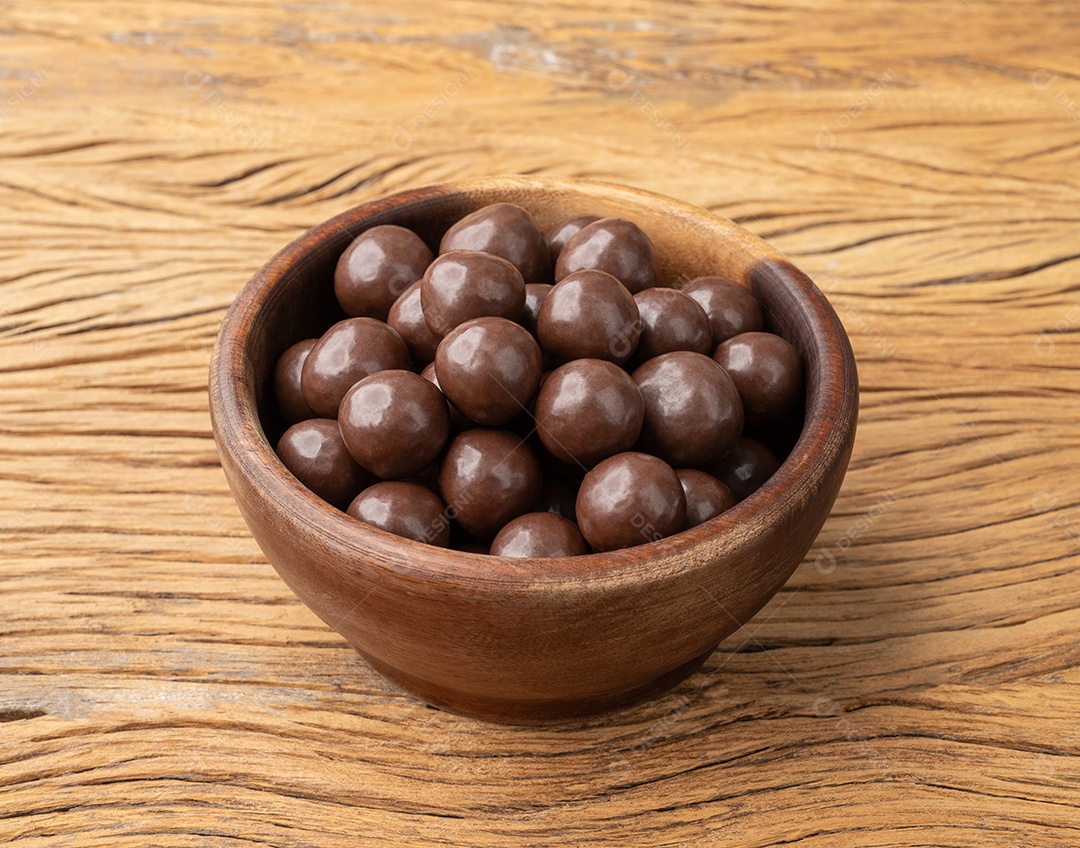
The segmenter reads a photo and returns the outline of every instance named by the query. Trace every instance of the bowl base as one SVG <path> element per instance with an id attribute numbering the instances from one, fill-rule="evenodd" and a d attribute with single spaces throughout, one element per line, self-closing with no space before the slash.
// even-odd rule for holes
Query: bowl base
<path id="1" fill-rule="evenodd" d="M 566 722 L 626 708 L 639 702 L 659 696 L 674 687 L 697 670 L 713 652 L 715 646 L 681 665 L 642 685 L 615 693 L 563 699 L 547 699 L 531 701 L 477 696 L 473 694 L 440 687 L 413 677 L 372 657 L 354 645 L 355 649 L 369 666 L 399 687 L 435 707 L 468 717 L 496 723 L 524 725 L 547 724 Z"/>

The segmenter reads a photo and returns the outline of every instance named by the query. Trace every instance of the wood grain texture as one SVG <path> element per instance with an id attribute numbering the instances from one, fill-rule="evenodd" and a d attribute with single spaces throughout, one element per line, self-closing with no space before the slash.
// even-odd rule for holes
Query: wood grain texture
<path id="1" fill-rule="evenodd" d="M 0 9 L 0 449 L 0 842 L 21 846 L 641 845 L 743 846 L 1074 845 L 1080 840 L 1080 497 L 1076 490 L 1080 285 L 1076 248 L 1080 91 L 1074 7 L 1061 1 L 660 3 L 524 2 L 230 4 L 60 0 Z M 846 483 L 816 546 L 778 597 L 673 693 L 615 717 L 558 728 L 492 728 L 424 707 L 382 681 L 296 600 L 259 555 L 228 493 L 211 439 L 205 394 L 210 345 L 227 303 L 270 254 L 313 224 L 362 201 L 402 187 L 493 172 L 588 176 L 636 185 L 709 207 L 771 241 L 828 290 L 853 339 L 862 385 L 860 429 Z"/>

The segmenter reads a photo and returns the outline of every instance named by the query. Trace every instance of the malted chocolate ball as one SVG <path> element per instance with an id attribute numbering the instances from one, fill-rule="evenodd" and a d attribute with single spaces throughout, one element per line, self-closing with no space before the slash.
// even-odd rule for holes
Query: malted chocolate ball
<path id="1" fill-rule="evenodd" d="M 439 496 L 429 489 L 416 483 L 399 481 L 383 481 L 375 484 L 361 492 L 351 503 L 346 511 L 351 516 L 370 525 L 402 537 L 441 547 L 448 547 L 450 539 L 450 521 L 446 514 L 446 508 Z"/>
<path id="2" fill-rule="evenodd" d="M 420 282 L 419 280 L 408 287 L 390 308 L 386 323 L 399 334 L 406 343 L 415 366 L 420 367 L 432 362 L 441 337 L 433 333 L 425 320 L 421 304 Z"/>
<path id="3" fill-rule="evenodd" d="M 686 499 L 687 519 L 686 526 L 691 527 L 699 525 L 735 506 L 736 500 L 730 489 L 716 478 L 706 472 L 695 469 L 676 469 Z"/>
<path id="4" fill-rule="evenodd" d="M 439 489 L 452 517 L 467 532 L 481 539 L 490 539 L 509 521 L 533 509 L 540 495 L 542 480 L 540 465 L 532 451 L 520 438 L 504 430 L 478 428 L 459 434 L 449 445 L 441 463 L 439 473 Z"/>
<path id="5" fill-rule="evenodd" d="M 626 452 L 607 458 L 586 474 L 578 493 L 576 509 L 580 530 L 588 543 L 597 551 L 616 550 L 658 540 L 683 530 L 686 522 L 686 502 L 681 482 L 672 467 L 654 455 L 637 452 Z"/>
<path id="6" fill-rule="evenodd" d="M 708 465 L 708 471 L 727 486 L 737 500 L 742 501 L 759 488 L 778 470 L 780 464 L 775 454 L 766 446 L 755 439 L 743 437 L 726 453 Z"/>
<path id="7" fill-rule="evenodd" d="M 748 288 L 728 279 L 710 276 L 694 278 L 682 290 L 701 305 L 709 318 L 712 331 L 712 342 L 714 347 L 729 338 L 744 332 L 760 331 L 764 329 L 764 317 L 759 303 Z"/>
<path id="8" fill-rule="evenodd" d="M 708 355 L 713 351 L 712 333 L 708 317 L 698 302 L 677 289 L 653 287 L 633 295 L 640 314 L 641 333 L 634 360 L 640 363 L 661 354 L 676 351 L 690 351 Z"/>
<path id="9" fill-rule="evenodd" d="M 555 278 L 557 282 L 576 272 L 586 270 L 598 270 L 612 275 L 632 293 L 658 285 L 658 277 L 654 249 L 648 236 L 635 224 L 624 219 L 611 217 L 601 219 L 587 225 L 568 240 L 559 255 L 555 270 Z"/>
<path id="10" fill-rule="evenodd" d="M 583 468 L 589 468 L 611 455 L 629 450 L 636 442 L 640 433 L 644 414 L 644 406 L 640 392 L 631 377 L 614 363 L 597 359 L 579 359 L 567 363 L 553 371 L 544 382 L 537 396 L 535 414 L 537 432 L 546 449 L 563 462 L 579 464 Z"/>
<path id="11" fill-rule="evenodd" d="M 657 455 L 677 467 L 698 467 L 722 454 L 735 444 L 741 433 L 743 424 L 742 404 L 735 386 L 728 374 L 706 355 L 690 352 L 674 352 L 657 356 L 642 365 L 632 374 L 644 401 L 644 419 L 639 447 Z"/>
<path id="12" fill-rule="evenodd" d="M 518 321 L 535 336 L 537 329 L 537 320 L 540 308 L 544 300 L 553 288 L 551 284 L 527 284 L 525 288 L 525 306 Z"/>
<path id="13" fill-rule="evenodd" d="M 525 305 L 525 285 L 517 268 L 503 258 L 482 252 L 460 250 L 442 254 L 430 265 L 421 282 L 421 303 L 425 320 L 434 335 L 441 339 L 456 327 L 471 319 L 488 316 L 502 317 L 514 321 L 519 320 Z"/>
<path id="14" fill-rule="evenodd" d="M 343 510 L 357 493 L 376 480 L 354 460 L 342 439 L 337 420 L 314 418 L 294 424 L 282 435 L 275 450 L 283 464 L 301 483 L 321 498 Z"/>
<path id="15" fill-rule="evenodd" d="M 555 286 L 542 303 L 537 320 L 537 336 L 545 354 L 560 362 L 581 358 L 603 359 L 620 365 L 627 361 L 636 348 L 640 334 L 639 312 L 633 297 L 617 279 L 603 271 L 585 270 L 570 274 Z"/>
<path id="16" fill-rule="evenodd" d="M 341 402 L 338 421 L 343 438 L 353 458 L 368 471 L 383 479 L 398 479 L 418 474 L 438 457 L 448 438 L 449 418 L 446 402 L 440 390 L 430 381 L 410 371 L 388 369 L 369 376 L 356 383 L 347 393 Z"/>
<path id="17" fill-rule="evenodd" d="M 449 415 L 450 430 L 452 434 L 477 426 L 475 422 L 472 421 L 465 416 L 447 399 L 446 401 Z M 442 391 L 435 370 L 435 365 L 433 361 L 425 367 L 419 376 L 431 382 Z"/>
<path id="18" fill-rule="evenodd" d="M 440 254 L 456 250 L 479 251 L 504 258 L 518 268 L 526 283 L 547 283 L 551 281 L 551 262 L 547 242 L 531 214 L 515 204 L 499 203 L 485 207 L 462 218 L 447 231 L 440 244 Z"/>
<path id="19" fill-rule="evenodd" d="M 796 406 L 803 393 L 803 375 L 800 357 L 794 346 L 781 337 L 771 333 L 751 332 L 734 336 L 718 346 L 713 357 L 730 375 L 743 402 L 747 426 L 754 428 L 766 427 L 779 421 Z"/>
<path id="20" fill-rule="evenodd" d="M 374 373 L 390 369 L 409 369 L 411 361 L 407 346 L 397 333 L 382 321 L 367 317 L 345 319 L 335 324 L 313 346 L 302 368 L 301 385 L 304 399 L 319 416 L 326 418 L 336 418 L 341 400 L 349 389 L 358 381 Z"/>
<path id="21" fill-rule="evenodd" d="M 355 239 L 342 254 L 335 269 L 334 290 L 340 304 L 347 314 L 354 317 L 370 317 L 385 321 L 392 305 L 411 284 L 420 279 L 434 257 L 427 245 L 412 231 L 396 225 L 380 225 L 367 230 Z"/>
<path id="22" fill-rule="evenodd" d="M 441 343 L 436 354 L 435 369 L 439 384 L 449 401 L 471 420 L 486 426 L 495 426 L 507 423 L 525 409 L 538 388 L 542 372 L 542 357 L 537 342 L 525 328 L 504 318 L 488 317 L 468 321 L 451 331 Z"/>
<path id="23" fill-rule="evenodd" d="M 552 228 L 546 236 L 553 266 L 557 261 L 559 254 L 568 241 L 585 226 L 599 220 L 599 216 L 591 215 L 579 215 L 563 221 Z"/>
<path id="24" fill-rule="evenodd" d="M 316 343 L 318 339 L 307 339 L 290 346 L 279 358 L 275 366 L 273 378 L 274 394 L 278 410 L 286 423 L 290 425 L 316 416 L 303 397 L 301 386 L 301 376 L 303 365 L 311 349 Z"/>
<path id="25" fill-rule="evenodd" d="M 493 541 L 490 550 L 490 555 L 517 558 L 543 558 L 587 555 L 590 551 L 576 524 L 568 519 L 550 512 L 533 512 L 521 516 L 511 521 L 500 530 Z"/>

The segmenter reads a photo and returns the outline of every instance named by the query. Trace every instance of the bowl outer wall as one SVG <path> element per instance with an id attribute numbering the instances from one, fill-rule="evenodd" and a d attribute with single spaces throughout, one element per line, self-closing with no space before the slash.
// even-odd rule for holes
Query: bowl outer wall
<path id="1" fill-rule="evenodd" d="M 240 292 L 223 321 L 211 364 L 211 415 L 223 468 L 244 518 L 269 561 L 303 602 L 385 673 L 430 698 L 470 712 L 470 703 L 555 702 L 606 698 L 638 688 L 706 653 L 753 615 L 781 587 L 812 545 L 838 493 L 852 448 L 857 416 L 857 377 L 851 347 L 836 314 L 812 282 L 763 241 L 705 210 L 644 191 L 583 180 L 504 177 L 439 184 L 391 195 L 356 207 L 312 229 L 277 254 Z M 718 518 L 665 540 L 602 555 L 550 560 L 512 560 L 433 548 L 362 525 L 318 499 L 284 469 L 266 438 L 257 410 L 267 407 L 267 376 L 274 359 L 289 344 L 318 331 L 334 308 L 324 301 L 337 257 L 358 232 L 383 222 L 411 226 L 436 245 L 441 230 L 467 213 L 494 202 L 514 202 L 534 213 L 543 228 L 576 214 L 620 215 L 638 223 L 654 239 L 663 283 L 681 285 L 694 276 L 720 273 L 747 284 L 763 302 L 777 329 L 799 347 L 808 371 L 807 419 L 801 438 L 779 471 L 752 496 Z"/>

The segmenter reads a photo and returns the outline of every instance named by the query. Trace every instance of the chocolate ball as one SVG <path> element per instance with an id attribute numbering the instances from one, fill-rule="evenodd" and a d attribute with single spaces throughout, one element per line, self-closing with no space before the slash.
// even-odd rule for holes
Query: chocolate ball
<path id="1" fill-rule="evenodd" d="M 301 386 L 301 376 L 303 365 L 311 349 L 316 343 L 318 339 L 306 339 L 291 346 L 280 356 L 275 366 L 273 378 L 274 394 L 278 410 L 286 424 L 290 425 L 316 416 L 303 397 Z"/>
<path id="2" fill-rule="evenodd" d="M 509 521 L 533 509 L 540 495 L 542 478 L 539 463 L 530 448 L 518 437 L 504 430 L 486 429 L 473 429 L 458 435 L 449 445 L 439 469 L 439 488 L 451 515 L 466 532 L 483 539 L 490 539 Z"/>
<path id="3" fill-rule="evenodd" d="M 430 265 L 421 282 L 421 302 L 426 323 L 434 335 L 441 338 L 466 321 L 477 317 L 494 316 L 516 321 L 520 318 L 525 305 L 525 285 L 516 267 L 506 260 L 490 254 L 461 250 L 443 254 Z"/>
<path id="4" fill-rule="evenodd" d="M 638 309 L 633 297 L 615 277 L 601 271 L 585 270 L 568 275 L 553 288 L 541 305 L 537 321 L 537 336 L 545 353 L 562 362 L 580 358 L 602 359 L 621 365 L 632 355 L 638 343 L 640 328 Z"/>
<path id="5" fill-rule="evenodd" d="M 517 558 L 539 558 L 587 555 L 590 551 L 577 526 L 570 520 L 550 512 L 533 512 L 521 516 L 511 521 L 501 529 L 490 546 L 490 555 Z"/>
<path id="6" fill-rule="evenodd" d="M 453 404 L 446 400 L 449 416 L 450 431 L 454 434 L 473 427 L 478 426 L 472 421 L 462 414 Z M 441 388 L 436 375 L 434 361 L 423 369 L 420 376 L 434 384 L 441 392 Z"/>
<path id="7" fill-rule="evenodd" d="M 392 304 L 414 282 L 419 280 L 434 257 L 427 245 L 412 231 L 396 225 L 380 225 L 365 231 L 348 246 L 339 259 L 334 273 L 334 291 L 341 306 L 348 315 L 355 317 L 370 317 L 385 321 Z"/>
<path id="8" fill-rule="evenodd" d="M 684 529 L 686 520 L 686 502 L 681 483 L 674 470 L 662 460 L 647 453 L 626 452 L 607 458 L 586 474 L 578 494 L 576 508 L 580 531 L 595 551 L 615 550 L 658 540 Z"/>
<path id="9" fill-rule="evenodd" d="M 730 489 L 715 477 L 703 471 L 692 469 L 677 469 L 677 473 L 686 499 L 686 526 L 691 527 L 699 525 L 731 508 L 737 502 Z"/>
<path id="10" fill-rule="evenodd" d="M 718 346 L 713 357 L 728 373 L 733 381 L 743 402 L 747 427 L 757 428 L 766 427 L 779 421 L 796 406 L 803 393 L 803 376 L 799 353 L 789 342 L 777 335 L 761 332 L 750 332 L 734 336 Z"/>
<path id="11" fill-rule="evenodd" d="M 712 334 L 708 316 L 697 302 L 681 291 L 668 288 L 650 288 L 633 295 L 639 311 L 642 332 L 633 359 L 641 363 L 661 354 L 676 351 L 691 351 L 708 355 L 713 351 Z"/>
<path id="12" fill-rule="evenodd" d="M 700 277 L 690 281 L 682 291 L 699 303 L 708 316 L 712 331 L 712 342 L 714 347 L 727 339 L 740 333 L 764 330 L 764 317 L 758 301 L 747 287 L 722 277 Z"/>
<path id="13" fill-rule="evenodd" d="M 551 229 L 546 237 L 553 266 L 557 262 L 558 256 L 565 244 L 585 226 L 599 220 L 599 216 L 589 215 L 579 215 L 563 221 Z"/>
<path id="14" fill-rule="evenodd" d="M 700 466 L 731 448 L 741 434 L 743 423 L 742 405 L 734 383 L 725 371 L 706 355 L 690 352 L 672 352 L 650 359 L 632 374 L 644 401 L 644 418 L 639 448 L 656 454 L 677 467 Z"/>
<path id="15" fill-rule="evenodd" d="M 383 481 L 375 484 L 361 492 L 351 503 L 346 511 L 349 515 L 372 526 L 405 538 L 441 547 L 448 547 L 450 539 L 450 521 L 446 514 L 446 508 L 439 496 L 429 489 L 415 483 L 399 481 Z"/>
<path id="16" fill-rule="evenodd" d="M 390 309 L 386 323 L 399 334 L 407 345 L 414 365 L 423 366 L 433 361 L 440 337 L 433 333 L 425 320 L 421 304 L 420 281 L 418 280 L 407 288 Z"/>
<path id="17" fill-rule="evenodd" d="M 376 373 L 361 380 L 350 389 L 341 402 L 338 420 L 342 436 L 353 458 L 368 471 L 383 479 L 398 479 L 418 474 L 438 457 L 447 440 L 449 427 L 448 410 L 442 393 L 432 382 L 410 371 L 390 370 Z"/>
<path id="18" fill-rule="evenodd" d="M 540 497 L 535 507 L 536 511 L 555 513 L 576 523 L 575 503 L 577 494 L 576 487 L 572 487 L 562 480 L 549 476 L 545 476 L 542 485 Z"/>
<path id="19" fill-rule="evenodd" d="M 642 426 L 644 407 L 640 392 L 628 374 L 613 363 L 597 359 L 579 359 L 567 363 L 551 373 L 544 382 L 537 396 L 535 414 L 537 432 L 545 447 L 559 460 L 589 468 L 611 455 L 629 450 L 637 441 Z"/>
<path id="20" fill-rule="evenodd" d="M 612 275 L 632 293 L 658 285 L 658 279 L 654 251 L 650 238 L 635 224 L 622 218 L 603 218 L 587 225 L 568 240 L 559 255 L 555 270 L 555 281 L 560 281 L 569 275 L 582 270 L 598 270 Z"/>
<path id="21" fill-rule="evenodd" d="M 536 341 L 526 329 L 504 318 L 486 317 L 469 321 L 452 330 L 441 343 L 436 354 L 435 369 L 439 384 L 449 401 L 471 420 L 486 426 L 504 425 L 523 411 L 536 392 L 542 373 L 541 353 Z"/>
<path id="22" fill-rule="evenodd" d="M 374 478 L 353 459 L 343 440 L 336 420 L 313 418 L 294 424 L 282 436 L 277 445 L 277 454 L 284 465 L 301 483 L 317 495 L 340 509 L 344 509 L 359 491 L 374 482 Z"/>
<path id="23" fill-rule="evenodd" d="M 743 500 L 759 488 L 778 470 L 780 464 L 774 453 L 762 443 L 754 439 L 743 437 L 725 454 L 708 465 L 708 471 L 724 484 L 738 501 Z"/>
<path id="24" fill-rule="evenodd" d="M 319 416 L 326 418 L 336 418 L 341 400 L 349 389 L 358 381 L 374 373 L 390 369 L 409 369 L 411 362 L 407 346 L 400 336 L 384 322 L 368 317 L 346 319 L 335 324 L 313 346 L 302 368 L 301 386 L 304 399 Z"/>
<path id="25" fill-rule="evenodd" d="M 537 331 L 537 319 L 541 305 L 554 286 L 548 284 L 527 284 L 525 288 L 525 305 L 518 322 L 535 336 Z"/>
<path id="26" fill-rule="evenodd" d="M 551 281 L 551 262 L 547 242 L 531 214 L 520 207 L 507 203 L 499 203 L 485 207 L 462 218 L 447 231 L 440 244 L 440 254 L 456 250 L 479 251 L 504 258 L 519 270 L 526 283 L 547 283 Z"/>

